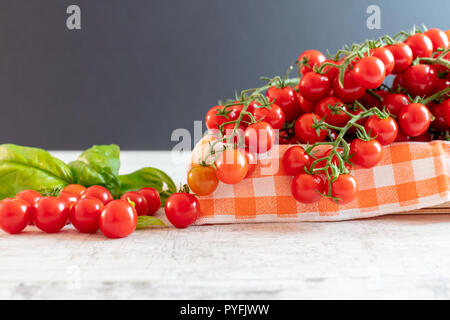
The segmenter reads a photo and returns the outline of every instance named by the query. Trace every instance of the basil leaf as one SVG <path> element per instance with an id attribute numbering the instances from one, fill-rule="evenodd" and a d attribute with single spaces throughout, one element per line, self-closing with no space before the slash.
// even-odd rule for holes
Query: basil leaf
<path id="1" fill-rule="evenodd" d="M 62 161 L 50 155 L 47 151 L 37 148 L 20 146 L 12 144 L 4 144 L 0 146 L 0 199 L 8 197 L 12 197 L 19 192 L 26 189 L 32 189 L 40 192 L 45 193 L 60 189 L 73 182 L 73 177 L 70 168 Z"/>
<path id="2" fill-rule="evenodd" d="M 143 229 L 152 226 L 166 226 L 161 220 L 155 217 L 151 216 L 138 216 L 138 220 L 136 229 Z"/>
<path id="3" fill-rule="evenodd" d="M 109 189 L 114 196 L 117 196 L 120 191 L 120 182 L 118 176 L 120 165 L 120 148 L 116 145 L 95 145 L 82 153 L 77 160 L 70 162 L 69 166 L 72 171 L 74 182 L 86 186 L 101 185 Z"/>

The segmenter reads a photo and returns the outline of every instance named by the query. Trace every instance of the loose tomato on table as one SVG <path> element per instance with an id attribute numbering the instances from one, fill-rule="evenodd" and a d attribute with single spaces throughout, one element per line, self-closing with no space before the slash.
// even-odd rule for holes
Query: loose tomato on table
<path id="1" fill-rule="evenodd" d="M 431 114 L 427 107 L 420 103 L 412 103 L 407 106 L 403 107 L 400 111 L 398 115 L 398 121 L 401 131 L 402 131 L 409 136 L 413 137 L 418 136 L 426 132 L 430 126 L 431 120 Z"/>
<path id="2" fill-rule="evenodd" d="M 423 64 L 420 64 L 409 67 L 404 74 L 403 81 L 403 85 L 408 91 L 412 96 L 427 96 L 432 94 L 435 90 L 438 80 L 435 70 L 429 65 Z"/>
<path id="3" fill-rule="evenodd" d="M 94 198 L 86 198 L 80 200 L 74 205 L 70 211 L 69 218 L 73 226 L 79 231 L 83 233 L 93 233 L 97 231 L 99 227 L 99 219 L 102 212 L 104 208 L 103 202 L 98 199 Z"/>
<path id="4" fill-rule="evenodd" d="M 191 168 L 188 174 L 187 181 L 189 187 L 192 192 L 196 194 L 201 196 L 205 196 L 213 193 L 216 189 L 218 185 L 218 180 L 215 167 L 209 166 L 203 166 L 195 166 Z"/>
<path id="5" fill-rule="evenodd" d="M 6 232 L 11 234 L 15 234 L 20 232 L 25 229 L 29 222 L 32 212 L 32 206 L 26 201 L 22 199 L 18 198 L 12 199 L 7 199 L 0 202 L 0 229 Z"/>
<path id="6" fill-rule="evenodd" d="M 369 117 L 366 122 L 364 126 L 366 131 L 372 138 L 376 138 L 382 145 L 390 144 L 395 141 L 398 133 L 398 126 L 396 121 L 392 117 L 388 116 L 380 119 L 377 115 L 372 115 L 374 116 Z"/>
<path id="7" fill-rule="evenodd" d="M 259 121 L 261 122 L 254 123 L 248 126 L 245 130 L 244 135 L 244 139 L 245 145 L 251 152 L 260 153 L 265 153 L 271 149 L 274 143 L 275 133 L 273 129 L 270 124 L 264 121 Z"/>
<path id="8" fill-rule="evenodd" d="M 79 199 L 78 195 L 69 192 L 63 191 L 59 194 L 58 198 L 66 202 L 66 203 L 69 208 L 70 209 L 77 203 Z"/>
<path id="9" fill-rule="evenodd" d="M 353 70 L 353 79 L 355 83 L 364 88 L 369 89 L 374 89 L 380 86 L 383 82 L 385 78 L 386 74 L 386 69 L 383 61 L 373 56 L 368 56 L 370 57 L 365 57 L 357 61 Z"/>
<path id="10" fill-rule="evenodd" d="M 278 130 L 282 129 L 285 122 L 285 115 L 283 110 L 277 104 L 273 103 L 268 108 L 264 107 L 254 108 L 253 115 L 255 120 L 258 121 L 262 120 L 270 124 L 274 130 Z"/>
<path id="11" fill-rule="evenodd" d="M 165 213 L 167 218 L 175 227 L 180 228 L 185 228 L 194 223 L 197 219 L 200 213 L 200 205 L 198 199 L 194 195 L 187 193 L 180 193 L 173 193 L 168 199 L 165 205 Z"/>
<path id="12" fill-rule="evenodd" d="M 342 111 L 334 111 L 329 108 L 331 107 L 337 107 L 341 108 L 347 112 L 347 108 L 343 102 L 339 99 L 333 96 L 329 96 L 322 99 L 316 104 L 315 108 L 315 112 L 319 117 L 324 118 L 327 123 L 334 126 L 343 127 L 350 120 L 350 116 L 346 114 Z"/>
<path id="13" fill-rule="evenodd" d="M 333 80 L 333 84 L 332 86 L 334 95 L 346 103 L 351 102 L 360 98 L 365 94 L 366 89 L 362 87 L 355 82 L 353 78 L 352 72 L 347 71 L 344 77 L 343 88 L 339 82 L 339 78 L 337 77 Z"/>
<path id="14" fill-rule="evenodd" d="M 350 202 L 354 200 L 356 196 L 358 190 L 358 186 L 357 181 L 353 175 L 349 174 L 340 174 L 338 178 L 331 184 L 332 192 L 332 196 L 338 199 L 337 200 L 338 204 L 345 204 Z"/>
<path id="15" fill-rule="evenodd" d="M 288 86 L 283 87 L 271 86 L 266 92 L 266 96 L 269 102 L 275 102 L 279 106 L 280 106 L 283 111 L 285 115 L 285 121 L 290 122 L 296 119 L 300 115 L 301 111 L 297 97 L 297 94 L 294 89 Z"/>
<path id="16" fill-rule="evenodd" d="M 385 74 L 386 76 L 392 73 L 393 69 L 394 69 L 395 61 L 394 55 L 392 53 L 388 48 L 384 47 L 378 47 L 380 48 L 375 48 L 370 50 L 370 55 L 379 59 L 382 61 L 385 67 Z"/>
<path id="17" fill-rule="evenodd" d="M 300 142 L 305 144 L 308 143 L 312 144 L 318 142 L 324 141 L 327 135 L 327 131 L 321 128 L 318 134 L 317 129 L 313 128 L 315 121 L 318 121 L 322 118 L 312 113 L 307 113 L 300 116 L 297 120 L 295 124 L 295 135 Z"/>
<path id="18" fill-rule="evenodd" d="M 411 35 L 407 40 L 406 38 L 405 44 L 408 45 L 411 49 L 413 53 L 413 57 L 414 59 L 418 57 L 431 57 L 431 56 L 433 52 L 433 44 L 429 37 L 422 33 L 418 33 Z"/>
<path id="19" fill-rule="evenodd" d="M 298 201 L 302 203 L 313 203 L 318 201 L 324 193 L 325 188 L 325 184 L 323 178 L 318 175 L 312 175 L 305 173 L 300 173 L 293 178 L 291 186 L 291 191 L 294 198 Z"/>
<path id="20" fill-rule="evenodd" d="M 236 184 L 240 182 L 244 179 L 247 174 L 248 170 L 248 166 L 247 159 L 244 152 L 240 150 L 236 149 L 228 149 L 222 152 L 221 152 L 216 160 L 215 165 L 217 169 L 217 178 L 222 182 L 228 184 Z"/>
<path id="21" fill-rule="evenodd" d="M 433 45 L 433 52 L 437 50 L 438 48 L 447 49 L 449 44 L 449 40 L 445 32 L 437 28 L 432 28 L 423 33 L 430 39 Z"/>
<path id="22" fill-rule="evenodd" d="M 108 204 L 109 202 L 113 201 L 113 198 L 109 190 L 104 187 L 98 185 L 94 185 L 86 189 L 86 191 L 82 196 L 81 198 L 87 198 L 91 197 L 96 198 L 102 201 L 104 205 Z"/>
<path id="23" fill-rule="evenodd" d="M 72 194 L 76 195 L 79 200 L 81 197 L 85 192 L 87 188 L 79 184 L 70 184 L 68 185 L 62 189 L 61 193 L 64 192 L 72 193 Z"/>
<path id="24" fill-rule="evenodd" d="M 393 54 L 395 62 L 394 67 L 392 71 L 393 74 L 398 74 L 402 73 L 412 64 L 413 58 L 413 53 L 411 49 L 407 44 L 403 43 L 397 43 L 386 47 Z"/>
<path id="25" fill-rule="evenodd" d="M 148 206 L 146 198 L 141 194 L 137 192 L 131 191 L 125 193 L 119 198 L 122 200 L 129 202 L 133 202 L 134 206 L 135 209 L 138 215 L 138 216 L 147 215 L 148 210 Z"/>
<path id="26" fill-rule="evenodd" d="M 319 66 L 326 60 L 326 56 L 324 54 L 317 50 L 307 50 L 300 54 L 300 55 L 297 60 L 298 66 L 299 64 L 301 74 L 304 75 L 312 71 L 314 66 L 318 67 Z"/>
<path id="27" fill-rule="evenodd" d="M 293 176 L 302 173 L 306 170 L 304 169 L 309 167 L 312 161 L 311 157 L 307 154 L 302 146 L 297 145 L 289 148 L 283 156 L 282 162 L 285 172 L 289 175 Z"/>
<path id="28" fill-rule="evenodd" d="M 330 91 L 331 87 L 331 82 L 329 78 L 324 75 L 319 74 L 314 72 L 309 72 L 304 75 L 301 79 L 299 83 L 299 93 L 306 99 L 312 101 L 317 101 L 327 96 Z"/>
<path id="29" fill-rule="evenodd" d="M 126 237 L 135 231 L 137 224 L 137 212 L 129 202 L 122 200 L 113 200 L 106 205 L 100 215 L 99 222 L 99 227 L 101 231 L 106 237 L 111 238 L 121 238 Z"/>
<path id="30" fill-rule="evenodd" d="M 161 206 L 161 201 L 159 193 L 157 190 L 151 187 L 146 187 L 139 190 L 138 189 L 138 193 L 144 196 L 147 202 L 148 209 L 147 214 L 148 215 L 154 215 L 158 210 Z"/>
<path id="31" fill-rule="evenodd" d="M 375 139 L 370 140 L 368 141 L 357 138 L 353 140 L 350 146 L 350 155 L 352 155 L 350 159 L 351 162 L 361 167 L 366 168 L 371 168 L 377 165 L 381 160 L 383 156 L 383 152 L 382 145 Z"/>
<path id="32" fill-rule="evenodd" d="M 49 233 L 53 233 L 57 232 L 63 228 L 66 224 L 68 220 L 70 212 L 68 204 L 65 200 L 54 197 L 43 197 L 36 203 L 35 208 L 32 212 L 32 220 L 37 227 L 43 231 Z"/>
<path id="33" fill-rule="evenodd" d="M 401 108 L 409 104 L 410 102 L 408 96 L 407 96 L 403 94 L 393 93 L 394 94 L 389 94 L 384 100 L 383 105 L 390 114 L 397 116 Z"/>

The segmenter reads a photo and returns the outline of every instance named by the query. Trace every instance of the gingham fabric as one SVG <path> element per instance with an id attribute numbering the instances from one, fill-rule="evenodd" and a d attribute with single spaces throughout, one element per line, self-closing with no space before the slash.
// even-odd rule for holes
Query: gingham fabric
<path id="1" fill-rule="evenodd" d="M 220 184 L 212 195 L 200 198 L 201 215 L 195 224 L 267 222 L 306 221 L 333 221 L 362 218 L 395 213 L 404 213 L 411 210 L 437 205 L 450 200 L 449 167 L 450 142 L 434 141 L 429 143 L 415 142 L 397 143 L 384 147 L 383 159 L 376 167 L 369 169 L 356 168 L 351 171 L 360 185 L 355 201 L 344 205 L 338 205 L 324 197 L 315 204 L 304 204 L 296 201 L 291 194 L 291 185 L 292 177 L 285 173 L 281 160 L 289 145 L 274 146 L 266 159 L 260 159 L 256 169 L 250 177 L 235 185 Z"/>

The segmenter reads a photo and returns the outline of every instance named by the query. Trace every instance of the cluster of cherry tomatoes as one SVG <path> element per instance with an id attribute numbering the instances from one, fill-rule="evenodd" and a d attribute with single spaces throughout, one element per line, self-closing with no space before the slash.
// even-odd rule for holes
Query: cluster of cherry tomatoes
<path id="1" fill-rule="evenodd" d="M 231 184 L 239 183 L 253 171 L 256 155 L 267 152 L 277 140 L 279 144 L 308 144 L 307 148 L 299 145 L 290 148 L 284 156 L 283 163 L 285 170 L 294 177 L 292 185 L 293 196 L 299 201 L 309 203 L 314 202 L 324 195 L 341 204 L 350 202 L 356 197 L 357 181 L 350 173 L 352 167 L 356 165 L 366 168 L 374 167 L 382 159 L 383 146 L 398 141 L 428 141 L 435 137 L 439 139 L 449 138 L 450 122 L 450 72 L 449 31 L 430 29 L 424 32 L 415 29 L 409 33 L 402 32 L 392 38 L 388 36 L 372 41 L 339 50 L 335 57 L 328 58 L 317 50 L 307 50 L 300 55 L 297 62 L 299 78 L 292 79 L 275 77 L 263 88 L 244 90 L 239 98 L 211 108 L 206 115 L 206 125 L 215 137 L 210 145 L 210 152 L 194 164 L 188 175 L 188 183 L 192 191 L 200 195 L 207 195 L 213 193 L 219 182 Z M 387 76 L 394 77 L 392 86 L 385 85 Z"/>
<path id="2" fill-rule="evenodd" d="M 114 200 L 110 192 L 104 187 L 95 185 L 87 188 L 77 184 L 72 184 L 65 187 L 60 193 L 58 197 L 44 196 L 34 190 L 24 190 L 20 192 L 13 198 L 3 199 L 0 203 L 0 227 L 3 231 L 13 234 L 21 232 L 28 224 L 33 224 L 42 231 L 49 233 L 54 233 L 59 231 L 70 221 L 77 230 L 83 233 L 94 233 L 99 229 L 107 238 L 124 238 L 136 230 L 138 215 L 154 215 L 161 205 L 159 193 L 154 188 L 143 188 L 136 192 L 126 192 L 119 200 Z"/>

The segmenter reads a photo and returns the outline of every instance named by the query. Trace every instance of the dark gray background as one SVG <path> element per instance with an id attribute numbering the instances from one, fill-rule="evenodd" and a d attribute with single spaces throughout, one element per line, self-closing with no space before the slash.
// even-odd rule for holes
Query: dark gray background
<path id="1" fill-rule="evenodd" d="M 314 48 L 333 52 L 345 43 L 357 42 L 411 28 L 413 24 L 425 24 L 429 27 L 449 28 L 450 0 L 421 1 L 368 1 L 228 0 L 0 0 L 0 142 L 37 146 L 52 149 L 82 149 L 94 144 L 117 143 L 124 149 L 169 149 L 176 143 L 170 141 L 171 131 L 176 128 L 193 129 L 193 120 L 202 120 L 207 110 L 219 100 L 231 97 L 234 91 L 260 85 L 259 76 L 282 74 L 302 50 Z M 78 4 L 82 11 L 82 31 L 69 31 L 66 27 L 66 9 L 69 4 Z M 366 28 L 366 9 L 369 4 L 378 4 L 381 8 L 382 30 L 370 30 Z"/>

